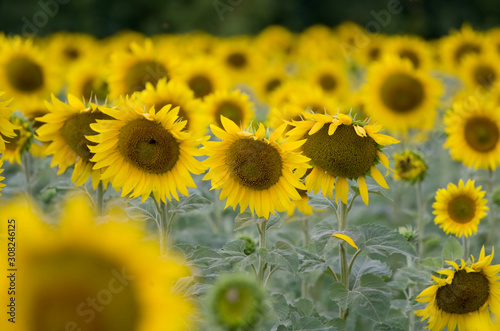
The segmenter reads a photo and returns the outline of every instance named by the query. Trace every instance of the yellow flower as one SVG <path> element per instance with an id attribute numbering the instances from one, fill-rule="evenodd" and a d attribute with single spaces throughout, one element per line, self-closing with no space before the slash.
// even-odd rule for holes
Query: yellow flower
<path id="1" fill-rule="evenodd" d="M 33 137 L 29 127 L 29 123 L 20 119 L 21 118 L 13 117 L 12 116 L 11 121 L 18 128 L 14 130 L 16 136 L 11 138 L 2 137 L 6 140 L 6 148 L 3 153 L 2 159 L 7 161 L 12 164 L 15 162 L 21 165 L 21 157 L 22 153 L 26 151 L 30 147 Z"/>
<path id="2" fill-rule="evenodd" d="M 169 104 L 157 112 L 153 106 L 147 112 L 138 100 L 129 97 L 120 99 L 116 108 L 101 107 L 101 111 L 112 119 L 100 121 L 90 127 L 99 134 L 92 136 L 86 136 L 95 146 L 89 146 L 90 152 L 94 154 L 90 161 L 95 162 L 94 170 L 103 169 L 101 179 L 110 181 L 115 188 L 122 188 L 122 196 L 130 194 L 131 199 L 142 195 L 143 203 L 152 192 L 157 202 L 171 200 L 172 195 L 178 201 L 178 191 L 185 196 L 189 194 L 187 187 L 196 187 L 190 173 L 199 174 L 204 171 L 204 167 L 193 157 L 201 155 L 196 146 L 200 143 L 184 130 L 187 121 L 180 121 L 178 117 L 179 108 L 171 109 Z"/>
<path id="3" fill-rule="evenodd" d="M 414 68 L 427 72 L 433 67 L 432 55 L 430 49 L 426 42 L 422 39 L 418 37 L 408 36 L 399 36 L 397 37 L 393 37 L 388 40 L 385 46 L 386 47 L 385 52 L 391 55 L 410 60 Z"/>
<path id="4" fill-rule="evenodd" d="M 496 317 L 500 316 L 500 292 L 499 283 L 500 277 L 496 276 L 500 269 L 500 265 L 490 265 L 494 255 L 494 249 L 491 255 L 485 256 L 483 245 L 477 263 L 472 256 L 472 264 L 467 266 L 463 259 L 460 266 L 453 261 L 447 261 L 454 269 L 446 269 L 437 272 L 446 278 L 439 278 L 431 275 L 435 283 L 420 293 L 417 297 L 416 301 L 428 303 L 424 309 L 415 311 L 416 315 L 422 317 L 422 320 L 429 319 L 427 328 L 433 331 L 440 331 L 447 327 L 450 331 L 455 329 L 473 331 L 490 330 L 492 323 L 490 315 L 490 310 Z"/>
<path id="5" fill-rule="evenodd" d="M 5 138 L 13 138 L 17 135 L 14 131 L 17 127 L 12 123 L 11 123 L 9 119 L 12 113 L 12 109 L 8 107 L 11 101 L 12 100 L 4 101 L 0 100 L 0 154 L 5 150 L 5 142 L 6 142 Z M 0 92 L 0 97 L 4 96 L 4 92 Z"/>
<path id="6" fill-rule="evenodd" d="M 409 60 L 387 56 L 379 63 L 373 64 L 368 70 L 366 83 L 362 89 L 362 95 L 364 107 L 363 111 L 375 121 L 389 130 L 406 134 L 410 128 L 429 129 L 433 127 L 435 117 L 441 91 L 441 86 L 439 82 L 421 70 L 415 70 Z"/>
<path id="7" fill-rule="evenodd" d="M 488 209 L 486 205 L 486 199 L 484 199 L 485 192 L 481 190 L 481 186 L 474 188 L 474 181 L 468 180 L 465 186 L 462 180 L 460 180 L 457 188 L 453 183 L 449 183 L 446 189 L 439 189 L 436 193 L 436 201 L 433 205 L 434 210 L 432 214 L 436 215 L 434 220 L 435 224 L 440 226 L 446 234 L 451 233 L 458 237 L 464 236 L 467 237 L 477 232 L 478 225 L 481 219 L 485 217 Z"/>
<path id="8" fill-rule="evenodd" d="M 357 180 L 361 197 L 366 205 L 368 205 L 368 191 L 365 178 L 369 173 L 381 187 L 388 188 L 385 178 L 375 166 L 380 161 L 385 167 L 389 167 L 388 158 L 380 151 L 383 145 L 398 143 L 399 141 L 389 136 L 377 133 L 383 128 L 379 125 L 369 125 L 355 121 L 348 115 L 338 113 L 334 116 L 323 114 L 309 114 L 305 113 L 306 120 L 300 121 L 292 121 L 291 125 L 296 127 L 286 133 L 294 140 L 306 140 L 301 148 L 304 155 L 310 158 L 313 168 L 311 172 L 305 179 L 307 190 L 316 193 L 321 190 L 324 196 L 333 197 L 332 193 L 335 186 L 335 202 L 340 198 L 343 203 L 347 203 L 349 188 L 348 179 Z"/>
<path id="9" fill-rule="evenodd" d="M 481 168 L 494 170 L 500 163 L 500 113 L 498 107 L 493 104 L 474 97 L 466 97 L 455 102 L 452 109 L 447 111 L 444 118 L 444 122 L 446 126 L 445 131 L 448 135 L 444 145 L 445 148 L 449 148 L 451 156 L 454 160 L 460 161 L 465 165 L 476 169 Z"/>
<path id="10" fill-rule="evenodd" d="M 241 127 L 245 127 L 249 125 L 251 120 L 254 118 L 254 104 L 250 102 L 247 95 L 238 90 L 229 91 L 227 90 L 220 90 L 204 98 L 203 105 L 203 110 L 206 124 L 214 124 L 222 128 L 221 116 L 227 117 Z"/>
<path id="11" fill-rule="evenodd" d="M 145 109 L 149 109 L 153 106 L 157 112 L 167 105 L 171 105 L 171 109 L 179 107 L 178 114 L 179 118 L 187 121 L 186 130 L 192 132 L 195 137 L 202 137 L 206 132 L 206 127 L 201 115 L 201 101 L 194 98 L 193 92 L 181 81 L 173 79 L 167 82 L 165 78 L 161 78 L 158 82 L 155 88 L 151 83 L 146 83 L 146 89 L 137 93 L 136 97 L 144 105 Z"/>
<path id="12" fill-rule="evenodd" d="M 306 189 L 293 171 L 298 168 L 305 169 L 311 167 L 306 163 L 309 159 L 294 151 L 305 141 L 279 143 L 286 126 L 286 123 L 281 126 L 267 139 L 265 138 L 266 130 L 263 125 L 259 123 L 259 129 L 254 133 L 242 130 L 234 122 L 221 115 L 222 129 L 214 125 L 210 126 L 213 134 L 223 141 L 213 141 L 204 143 L 204 149 L 209 157 L 204 162 L 210 169 L 203 179 L 212 181 L 212 189 L 221 189 L 220 200 L 227 198 L 226 207 L 239 205 L 242 213 L 247 207 L 259 217 L 269 218 L 270 213 L 275 214 L 275 210 L 279 212 L 289 209 L 292 200 L 298 200 L 302 198 L 296 189 Z"/>
<path id="13" fill-rule="evenodd" d="M 171 78 L 177 64 L 177 60 L 172 53 L 167 53 L 155 48 L 151 40 L 147 39 L 142 47 L 135 43 L 131 43 L 129 52 L 125 51 L 113 53 L 111 57 L 109 83 L 109 96 L 113 99 L 126 94 L 130 95 L 134 92 L 144 90 L 148 81 L 155 86 L 160 79 L 164 77 Z"/>
<path id="14" fill-rule="evenodd" d="M 5 43 L 0 54 L 0 85 L 5 92 L 7 97 L 15 97 L 14 101 L 16 104 L 30 98 L 45 98 L 52 92 L 57 94 L 60 84 L 60 79 L 58 75 L 56 66 L 46 58 L 42 52 L 33 45 L 33 39 L 24 40 L 19 37 L 15 37 L 10 42 Z"/>
<path id="15" fill-rule="evenodd" d="M 346 64 L 342 61 L 322 60 L 324 61 L 318 61 L 308 65 L 304 63 L 302 71 L 299 75 L 299 77 L 303 77 L 309 84 L 320 87 L 323 92 L 329 97 L 342 98 L 349 92 L 349 82 L 346 69 Z"/>
<path id="16" fill-rule="evenodd" d="M 45 150 L 48 155 L 52 155 L 51 167 L 58 166 L 58 175 L 62 174 L 69 166 L 75 164 L 71 180 L 76 182 L 77 187 L 84 184 L 88 179 L 91 176 L 94 189 L 98 186 L 101 171 L 92 169 L 94 163 L 90 160 L 93 154 L 89 149 L 89 146 L 94 144 L 87 138 L 91 135 L 97 134 L 89 125 L 103 119 L 109 118 L 109 116 L 101 112 L 94 103 L 89 106 L 84 105 L 80 99 L 68 93 L 68 104 L 60 101 L 52 94 L 52 103 L 46 102 L 46 106 L 51 111 L 47 115 L 37 118 L 40 122 L 46 123 L 39 127 L 36 132 L 39 140 L 50 144 Z"/>
<path id="17" fill-rule="evenodd" d="M 1 182 L 2 181 L 6 178 L 2 176 L 0 176 L 0 192 L 1 192 L 2 188 L 5 187 L 5 184 Z M 2 168 L 3 164 L 3 160 L 4 159 L 0 158 L 0 174 L 5 170 Z M 1 197 L 1 193 L 0 194 Z"/>
<path id="18" fill-rule="evenodd" d="M 108 70 L 102 62 L 102 60 L 93 59 L 88 61 L 74 65 L 68 74 L 67 83 L 67 89 L 68 93 L 74 95 L 79 98 L 82 98 L 89 102 L 93 101 L 95 102 L 104 103 L 108 96 L 108 85 L 107 80 L 108 74 Z"/>
<path id="19" fill-rule="evenodd" d="M 500 77 L 500 66 L 497 60 L 498 55 L 490 53 L 488 54 L 475 55 L 470 55 L 463 59 L 462 63 L 458 69 L 459 73 L 467 88 L 473 91 L 481 90 L 483 89 L 488 90 L 492 88 L 493 86 L 498 85 L 498 80 Z"/>
<path id="20" fill-rule="evenodd" d="M 15 267 L 19 270 L 16 275 L 16 283 L 20 285 L 16 290 L 16 326 L 21 330 L 35 329 L 41 331 L 64 330 L 89 330 L 98 331 L 121 330 L 139 331 L 162 330 L 186 331 L 194 326 L 191 315 L 195 312 L 195 306 L 181 295 L 172 292 L 173 283 L 183 277 L 190 276 L 190 271 L 181 260 L 175 257 L 160 257 L 157 243 L 144 241 L 145 234 L 121 218 L 110 216 L 99 220 L 100 225 L 96 225 L 97 218 L 93 215 L 87 201 L 82 197 L 73 197 L 64 207 L 59 219 L 61 226 L 56 229 L 49 227 L 40 220 L 44 215 L 30 208 L 33 202 L 10 201 L 0 206 L 1 222 L 0 238 L 7 238 L 7 220 L 14 220 L 15 229 L 16 253 Z M 2 291 L 0 298 L 2 302 L 8 302 L 7 291 Z M 3 288 L 4 282 L 8 279 L 4 276 L 0 281 Z"/>

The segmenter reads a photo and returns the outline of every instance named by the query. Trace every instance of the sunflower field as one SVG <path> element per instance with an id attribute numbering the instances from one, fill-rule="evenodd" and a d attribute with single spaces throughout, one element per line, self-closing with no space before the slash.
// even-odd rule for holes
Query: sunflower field
<path id="1" fill-rule="evenodd" d="M 74 331 L 192 331 L 407 330 L 500 330 L 500 262 L 494 255 L 494 247 L 500 245 L 499 226 L 500 187 L 496 170 L 500 163 L 500 28 L 479 32 L 467 24 L 432 42 L 416 36 L 376 34 L 351 21 L 332 27 L 314 25 L 297 34 L 275 24 L 254 35 L 219 37 L 202 32 L 146 36 L 129 30 L 101 39 L 82 33 L 57 32 L 40 38 L 0 34 L 0 248 L 2 274 L 0 278 L 1 330 Z"/>

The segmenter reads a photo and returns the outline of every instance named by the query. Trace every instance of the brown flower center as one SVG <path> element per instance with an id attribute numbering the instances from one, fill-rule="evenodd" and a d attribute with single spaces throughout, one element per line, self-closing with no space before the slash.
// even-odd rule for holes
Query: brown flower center
<path id="1" fill-rule="evenodd" d="M 160 123 L 141 118 L 129 122 L 122 127 L 118 136 L 118 148 L 120 152 L 127 161 L 144 172 L 160 174 L 170 171 L 176 164 L 179 159 L 180 153 L 179 143 L 168 130 L 165 129 Z"/>
<path id="2" fill-rule="evenodd" d="M 498 126 L 491 119 L 484 117 L 473 117 L 466 122 L 464 129 L 464 136 L 467 143 L 472 149 L 478 152 L 482 153 L 486 153 L 491 151 L 495 149 L 500 138 L 500 134 Z"/>
<path id="3" fill-rule="evenodd" d="M 481 50 L 481 49 L 480 45 L 471 43 L 470 42 L 466 42 L 456 49 L 454 57 L 455 64 L 460 64 L 460 62 L 465 55 L 470 54 L 479 54 Z"/>
<path id="4" fill-rule="evenodd" d="M 478 65 L 474 70 L 474 78 L 477 84 L 485 88 L 488 88 L 492 86 L 496 79 L 496 74 L 494 70 L 490 66 L 486 65 Z"/>
<path id="5" fill-rule="evenodd" d="M 319 77 L 318 81 L 322 89 L 326 92 L 330 92 L 334 90 L 336 88 L 337 84 L 337 80 L 332 75 L 328 74 L 323 74 Z"/>
<path id="6" fill-rule="evenodd" d="M 220 118 L 220 114 L 228 118 L 238 125 L 241 125 L 244 119 L 244 113 L 240 106 L 230 101 L 223 101 L 218 107 L 215 113 L 216 121 L 218 126 L 222 128 L 222 124 Z"/>
<path id="7" fill-rule="evenodd" d="M 262 141 L 258 141 L 250 138 L 239 139 L 232 143 L 227 152 L 226 159 L 228 169 L 233 179 L 240 184 L 248 188 L 255 190 L 265 190 L 271 187 L 277 183 L 282 175 L 282 160 L 279 151 L 274 147 Z"/>
<path id="8" fill-rule="evenodd" d="M 325 171 L 332 176 L 337 177 L 337 176 L 352 179 L 356 179 L 364 175 L 374 164 L 377 158 L 378 144 L 370 137 L 359 137 L 352 125 L 339 125 L 333 135 L 328 135 L 328 125 L 324 125 L 322 129 L 312 135 L 307 135 L 302 138 L 307 139 L 302 148 L 304 155 L 310 158 L 312 163 Z"/>
<path id="9" fill-rule="evenodd" d="M 424 90 L 421 82 L 415 78 L 406 74 L 401 73 L 397 73 L 388 77 L 382 85 L 380 91 L 382 100 L 385 105 L 396 113 L 406 114 L 412 111 L 420 105 L 424 98 Z"/>
<path id="10" fill-rule="evenodd" d="M 158 81 L 158 80 L 164 77 L 168 77 L 168 73 L 166 68 L 160 63 L 156 61 L 152 60 L 142 60 L 144 61 L 139 61 L 130 67 L 127 72 L 125 78 L 125 84 L 127 89 L 126 93 L 131 94 L 136 91 L 144 90 L 147 82 L 151 83 L 155 87 Z"/>
<path id="11" fill-rule="evenodd" d="M 189 79 L 188 84 L 190 88 L 194 93 L 195 98 L 202 98 L 207 95 L 211 93 L 212 93 L 214 88 L 211 80 L 205 76 L 203 75 L 195 75 Z"/>
<path id="12" fill-rule="evenodd" d="M 226 60 L 228 65 L 233 68 L 239 70 L 240 70 L 246 67 L 248 61 L 246 55 L 240 52 L 236 52 L 229 55 Z"/>
<path id="13" fill-rule="evenodd" d="M 399 56 L 402 58 L 409 59 L 412 63 L 414 68 L 418 69 L 420 65 L 420 60 L 417 54 L 412 50 L 406 49 L 404 49 L 399 52 Z"/>
<path id="14" fill-rule="evenodd" d="M 7 77 L 11 85 L 17 90 L 22 92 L 27 93 L 33 92 L 43 87 L 44 83 L 44 74 L 41 66 L 34 62 L 30 59 L 26 57 L 15 57 L 7 64 L 6 69 Z"/>
<path id="15" fill-rule="evenodd" d="M 455 273 L 452 283 L 438 288 L 436 295 L 436 302 L 440 310 L 444 311 L 451 314 L 464 314 L 477 311 L 480 308 L 485 304 L 489 297 L 489 282 L 487 277 L 481 272 L 468 272 L 462 269 L 455 272 Z"/>
<path id="16" fill-rule="evenodd" d="M 475 216 L 476 210 L 476 201 L 472 199 L 467 195 L 457 195 L 448 202 L 447 211 L 453 221 L 458 223 L 465 224 L 473 220 Z"/>

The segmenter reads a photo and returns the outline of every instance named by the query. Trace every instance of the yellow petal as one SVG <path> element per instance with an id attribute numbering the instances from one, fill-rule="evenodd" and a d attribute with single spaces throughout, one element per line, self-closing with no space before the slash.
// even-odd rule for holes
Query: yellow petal
<path id="1" fill-rule="evenodd" d="M 354 128 L 358 136 L 362 137 L 366 137 L 367 135 L 367 134 L 364 128 L 360 126 L 356 126 L 355 124 Z"/>
<path id="2" fill-rule="evenodd" d="M 368 205 L 369 201 L 368 191 L 365 179 L 363 178 L 365 177 L 359 177 L 358 180 L 358 185 L 360 193 L 360 194 L 365 205 Z"/>
<path id="3" fill-rule="evenodd" d="M 349 116 L 341 113 L 337 113 L 335 116 L 343 123 L 341 124 L 347 125 L 351 125 L 352 123 L 352 118 Z"/>
<path id="4" fill-rule="evenodd" d="M 335 185 L 335 201 L 338 201 L 339 195 L 341 200 L 344 204 L 347 204 L 348 197 L 349 185 L 347 179 L 343 177 L 338 177 L 336 182 Z"/>
<path id="5" fill-rule="evenodd" d="M 385 180 L 385 179 L 378 169 L 376 167 L 372 166 L 371 167 L 371 172 L 372 176 L 377 183 L 382 187 L 388 189 L 389 189 L 389 187 Z"/>
<path id="6" fill-rule="evenodd" d="M 343 240 L 347 242 L 350 245 L 356 249 L 359 249 L 352 239 L 348 236 L 344 234 L 333 234 L 332 236 Z"/>

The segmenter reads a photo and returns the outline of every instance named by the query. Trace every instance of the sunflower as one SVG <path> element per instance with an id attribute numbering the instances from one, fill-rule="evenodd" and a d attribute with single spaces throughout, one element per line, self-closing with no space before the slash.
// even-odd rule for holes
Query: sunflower
<path id="1" fill-rule="evenodd" d="M 395 153 L 393 156 L 395 161 L 394 180 L 401 180 L 413 183 L 421 181 L 424 179 L 427 171 L 427 166 L 422 155 L 415 151 L 410 150 L 406 150 L 399 153 Z"/>
<path id="2" fill-rule="evenodd" d="M 228 75 L 225 68 L 213 58 L 208 56 L 198 57 L 200 56 L 187 60 L 180 65 L 177 73 L 176 78 L 186 83 L 193 92 L 195 97 L 201 99 L 208 95 L 213 93 L 218 90 L 228 89 L 230 86 Z"/>
<path id="3" fill-rule="evenodd" d="M 313 168 L 311 172 L 305 179 L 307 190 L 316 193 L 321 189 L 324 196 L 333 197 L 332 193 L 335 186 L 335 202 L 340 196 L 342 203 L 347 203 L 349 187 L 348 179 L 357 180 L 361 196 L 366 205 L 368 205 L 368 191 L 365 178 L 369 173 L 381 187 L 389 188 L 383 176 L 375 166 L 380 161 L 385 167 L 389 169 L 389 160 L 381 151 L 382 145 L 398 143 L 399 141 L 389 136 L 377 132 L 383 128 L 379 125 L 368 125 L 364 122 L 355 121 L 348 115 L 338 113 L 334 116 L 323 114 L 310 114 L 306 113 L 304 121 L 292 121 L 291 125 L 296 127 L 286 133 L 294 140 L 306 140 L 301 148 L 304 155 L 310 158 Z"/>
<path id="4" fill-rule="evenodd" d="M 190 318 L 195 309 L 192 303 L 172 291 L 173 283 L 183 277 L 190 276 L 190 271 L 179 258 L 160 257 L 156 242 L 145 242 L 143 232 L 120 219 L 107 215 L 107 222 L 95 226 L 97 219 L 92 213 L 87 201 L 81 197 L 73 197 L 71 202 L 67 202 L 60 217 L 61 226 L 56 229 L 50 228 L 39 219 L 44 216 L 29 208 L 32 203 L 13 202 L 0 207 L 0 212 L 3 216 L 2 227 L 7 229 L 7 219 L 16 221 L 16 240 L 25 243 L 16 250 L 16 265 L 22 272 L 17 273 L 16 283 L 23 284 L 24 289 L 16 292 L 17 313 L 16 324 L 20 330 L 37 330 L 41 331 L 64 330 L 100 331 L 109 330 L 139 331 L 154 330 L 187 330 L 193 326 Z M 7 291 L 2 291 L 0 298 L 5 302 Z"/>
<path id="5" fill-rule="evenodd" d="M 233 37 L 233 38 L 221 40 L 218 44 L 214 54 L 222 66 L 227 70 L 228 76 L 232 84 L 239 83 L 246 80 L 259 69 L 262 61 L 261 56 L 252 50 L 254 49 L 252 40 L 247 37 Z"/>
<path id="6" fill-rule="evenodd" d="M 449 183 L 446 189 L 439 189 L 436 193 L 436 201 L 433 205 L 434 210 L 433 214 L 436 215 L 434 220 L 435 224 L 440 226 L 446 234 L 451 233 L 458 237 L 464 236 L 467 237 L 477 232 L 478 225 L 481 219 L 485 217 L 488 209 L 486 205 L 486 199 L 483 199 L 485 192 L 481 190 L 481 186 L 475 188 L 473 180 L 468 180 L 465 186 L 462 180 L 460 180 L 457 188 L 453 183 Z"/>
<path id="7" fill-rule="evenodd" d="M 460 31 L 454 31 L 450 34 L 440 40 L 439 46 L 440 44 L 439 55 L 442 63 L 445 69 L 454 72 L 458 69 L 463 59 L 472 54 L 481 54 L 492 50 L 492 46 L 488 42 L 484 34 L 473 30 L 469 25 L 464 25 Z"/>
<path id="8" fill-rule="evenodd" d="M 500 277 L 496 276 L 500 269 L 500 265 L 490 265 L 494 255 L 494 249 L 491 255 L 485 256 L 483 245 L 477 262 L 473 258 L 470 267 L 461 259 L 461 267 L 453 261 L 447 261 L 454 269 L 446 269 L 437 272 L 446 278 L 439 278 L 431 275 L 435 283 L 420 293 L 417 297 L 416 301 L 428 303 L 424 309 L 415 311 L 416 315 L 422 317 L 422 320 L 429 319 L 427 328 L 434 331 L 441 331 L 447 326 L 450 331 L 455 329 L 473 331 L 489 330 L 492 325 L 490 311 L 498 318 L 500 314 L 500 292 L 499 283 Z"/>
<path id="9" fill-rule="evenodd" d="M 4 138 L 13 138 L 17 135 L 14 131 L 17 127 L 12 123 L 11 123 L 9 119 L 12 113 L 12 109 L 8 107 L 12 100 L 4 101 L 0 100 L 0 154 L 4 151 L 6 147 Z M 0 96 L 1 98 L 5 92 L 0 92 Z"/>
<path id="10" fill-rule="evenodd" d="M 97 60 L 82 63 L 74 66 L 68 74 L 67 83 L 67 89 L 68 93 L 74 95 L 87 101 L 95 101 L 104 104 L 108 96 L 108 84 L 107 80 L 108 74 L 107 69 L 104 64 Z"/>
<path id="11" fill-rule="evenodd" d="M 119 99 L 118 108 L 112 108 L 102 107 L 102 112 L 113 119 L 100 122 L 90 127 L 99 134 L 86 137 L 97 146 L 89 146 L 90 152 L 95 154 L 90 161 L 95 162 L 94 169 L 104 169 L 100 179 L 110 180 L 115 188 L 122 187 L 122 196 L 129 194 L 132 199 L 141 195 L 143 203 L 152 192 L 156 200 L 165 202 L 173 197 L 178 200 L 178 191 L 185 196 L 189 194 L 187 187 L 196 187 L 190 173 L 199 174 L 206 169 L 193 157 L 201 155 L 197 147 L 199 141 L 183 130 L 187 121 L 179 121 L 178 114 L 179 108 L 172 109 L 168 104 L 157 112 L 153 106 L 147 112 L 138 100 L 129 97 Z"/>
<path id="12" fill-rule="evenodd" d="M 315 85 L 311 85 L 307 83 L 303 83 L 299 93 L 294 93 L 288 96 L 289 103 L 298 106 L 304 110 L 309 110 L 315 113 L 324 113 L 335 114 L 338 110 L 340 105 L 338 99 L 324 92 L 324 90 L 319 86 Z"/>
<path id="13" fill-rule="evenodd" d="M 313 209 L 309 204 L 309 197 L 306 190 L 297 190 L 302 199 L 297 200 L 292 200 L 292 203 L 290 207 L 287 212 L 287 216 L 291 216 L 294 215 L 296 209 L 302 213 L 304 215 L 312 215 L 313 211 Z"/>
<path id="14" fill-rule="evenodd" d="M 283 26 L 275 25 L 271 25 L 263 29 L 255 38 L 255 45 L 257 50 L 261 53 L 266 55 L 266 57 L 272 60 L 283 60 L 293 53 L 296 41 L 296 36 Z"/>
<path id="15" fill-rule="evenodd" d="M 11 122 L 18 128 L 14 130 L 16 136 L 11 138 L 7 137 L 3 137 L 6 142 L 6 148 L 3 152 L 2 159 L 7 161 L 12 164 L 15 162 L 21 165 L 21 157 L 22 153 L 26 151 L 30 147 L 33 137 L 28 122 L 17 117 L 11 117 Z"/>
<path id="16" fill-rule="evenodd" d="M 91 129 L 90 124 L 94 123 L 98 120 L 110 118 L 106 114 L 102 113 L 96 105 L 92 104 L 89 106 L 84 105 L 80 99 L 68 93 L 68 104 L 62 102 L 52 95 L 52 103 L 47 102 L 46 105 L 51 113 L 36 119 L 45 124 L 38 128 L 36 132 L 40 141 L 50 143 L 45 152 L 52 157 L 51 167 L 58 166 L 58 175 L 62 174 L 71 165 L 75 164 L 71 180 L 76 181 L 76 185 L 83 185 L 91 175 L 94 190 L 99 183 L 100 171 L 92 169 L 94 163 L 90 160 L 93 154 L 88 147 L 94 144 L 87 138 L 91 135 L 96 135 L 95 131 Z"/>
<path id="17" fill-rule="evenodd" d="M 266 130 L 261 122 L 257 131 L 253 133 L 240 129 L 234 122 L 221 115 L 222 129 L 214 125 L 210 126 L 213 134 L 223 141 L 216 141 L 206 142 L 203 148 L 208 156 L 204 162 L 210 169 L 203 179 L 212 181 L 212 189 L 222 189 L 220 196 L 221 200 L 227 197 L 226 207 L 231 206 L 235 209 L 238 204 L 242 213 L 248 206 L 252 213 L 260 217 L 269 218 L 270 213 L 275 214 L 275 209 L 279 212 L 289 209 L 291 201 L 301 199 L 297 189 L 306 189 L 294 173 L 294 169 L 305 169 L 310 167 L 307 163 L 309 159 L 294 151 L 305 141 L 277 143 L 285 130 L 286 124 L 281 125 L 268 139 L 265 138 Z"/>
<path id="18" fill-rule="evenodd" d="M 387 56 L 381 62 L 373 64 L 368 70 L 366 83 L 362 89 L 364 112 L 387 129 L 406 134 L 409 128 L 429 129 L 433 126 L 437 107 L 441 93 L 441 86 L 439 82 L 421 70 L 415 70 L 409 60 Z"/>
<path id="19" fill-rule="evenodd" d="M 389 39 L 386 35 L 380 34 L 374 34 L 369 36 L 368 44 L 358 48 L 356 50 L 353 54 L 360 64 L 367 66 L 372 63 L 378 61 L 384 56 L 386 52 L 386 48 L 385 46 Z"/>
<path id="20" fill-rule="evenodd" d="M 215 124 L 219 127 L 223 127 L 220 118 L 223 116 L 228 118 L 242 127 L 248 126 L 255 115 L 254 103 L 250 102 L 246 94 L 238 90 L 229 91 L 227 90 L 219 90 L 205 98 L 203 102 L 203 109 L 205 120 L 208 124 Z"/>
<path id="21" fill-rule="evenodd" d="M 473 91 L 477 89 L 482 89 L 489 90 L 499 83 L 498 82 L 500 75 L 500 66 L 497 59 L 498 55 L 491 54 L 471 55 L 463 60 L 461 65 L 458 69 L 461 77 L 467 88 Z"/>
<path id="22" fill-rule="evenodd" d="M 108 81 L 109 85 L 109 94 L 112 99 L 125 94 L 131 95 L 133 92 L 145 89 L 147 82 L 156 85 L 159 79 L 164 77 L 171 78 L 177 64 L 177 60 L 171 53 L 161 52 L 156 49 L 150 39 L 147 39 L 142 47 L 134 42 L 130 46 L 130 52 L 126 51 L 118 52 L 111 55 L 110 74 Z"/>
<path id="23" fill-rule="evenodd" d="M 52 92 L 57 93 L 60 83 L 60 79 L 54 65 L 44 57 L 43 53 L 33 45 L 33 39 L 28 39 L 24 40 L 19 37 L 14 37 L 11 41 L 5 44 L 0 55 L 0 84 L 8 97 L 15 97 L 15 103 L 31 98 L 44 98 Z"/>
<path id="24" fill-rule="evenodd" d="M 285 122 L 288 122 L 294 120 L 298 121 L 303 118 L 304 114 L 307 110 L 295 104 L 291 103 L 287 103 L 281 107 L 273 107 L 269 109 L 268 116 L 267 125 L 271 128 L 276 129 Z M 287 130 L 292 127 L 288 126 Z"/>
<path id="25" fill-rule="evenodd" d="M 47 51 L 49 56 L 56 63 L 65 67 L 72 65 L 80 61 L 85 61 L 88 59 L 93 57 L 95 53 L 99 51 L 98 44 L 95 38 L 87 34 L 79 33 L 59 32 L 51 35 L 48 39 Z"/>
<path id="26" fill-rule="evenodd" d="M 389 38 L 385 46 L 385 53 L 404 59 L 409 59 L 414 68 L 428 72 L 433 67 L 432 58 L 432 54 L 427 43 L 422 39 L 418 37 L 402 36 Z"/>
<path id="27" fill-rule="evenodd" d="M 289 75 L 285 70 L 284 66 L 280 65 L 272 65 L 268 64 L 261 71 L 259 75 L 255 75 L 252 80 L 251 78 L 250 84 L 256 92 L 260 100 L 267 102 L 269 101 L 269 98 L 272 93 L 289 79 Z"/>
<path id="28" fill-rule="evenodd" d="M 174 79 L 167 82 L 165 78 L 161 78 L 158 82 L 155 88 L 151 83 L 146 83 L 146 89 L 140 92 L 136 95 L 139 101 L 144 105 L 145 109 L 149 109 L 153 106 L 157 112 L 167 105 L 171 105 L 171 109 L 179 107 L 178 116 L 183 120 L 187 120 L 187 124 L 186 129 L 191 132 L 197 137 L 201 137 L 205 134 L 206 129 L 200 115 L 201 101 L 195 98 L 191 89 L 182 82 Z"/>
<path id="29" fill-rule="evenodd" d="M 339 98 L 346 94 L 349 89 L 349 83 L 345 64 L 340 61 L 323 60 L 325 61 L 319 61 L 312 65 L 306 67 L 300 75 L 308 82 L 313 85 L 321 88 L 325 94 L 331 97 L 332 96 Z"/>
<path id="30" fill-rule="evenodd" d="M 474 97 L 464 98 L 455 102 L 452 109 L 447 111 L 444 118 L 444 122 L 446 126 L 445 131 L 448 135 L 443 147 L 450 148 L 451 157 L 455 160 L 460 161 L 465 165 L 476 169 L 481 168 L 494 170 L 500 163 L 500 113 L 497 106 Z"/>

